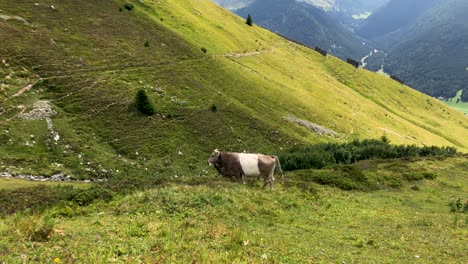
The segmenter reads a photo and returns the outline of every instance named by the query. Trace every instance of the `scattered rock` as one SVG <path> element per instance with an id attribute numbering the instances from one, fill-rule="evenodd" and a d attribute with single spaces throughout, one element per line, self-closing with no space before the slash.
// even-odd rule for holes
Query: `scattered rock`
<path id="1" fill-rule="evenodd" d="M 43 100 L 39 100 L 41 101 L 38 101 L 33 104 L 33 108 L 30 112 L 21 114 L 20 113 L 19 117 L 27 120 L 40 120 L 48 118 L 53 116 L 58 113 L 54 110 L 52 108 L 48 101 Z"/>
<path id="2" fill-rule="evenodd" d="M 286 117 L 286 120 L 299 124 L 320 135 L 324 135 L 322 134 L 329 135 L 335 137 L 338 135 L 335 131 L 331 130 L 314 123 L 304 120 L 302 120 L 290 115 L 291 116 Z"/>
<path id="3" fill-rule="evenodd" d="M 44 181 L 65 182 L 104 182 L 108 180 L 106 179 L 98 179 L 82 180 L 78 180 L 74 179 L 69 176 L 62 173 L 55 174 L 49 177 L 43 175 L 39 175 L 17 174 L 13 174 L 6 172 L 0 172 L 0 177 L 7 178 L 21 179 L 33 181 Z"/>

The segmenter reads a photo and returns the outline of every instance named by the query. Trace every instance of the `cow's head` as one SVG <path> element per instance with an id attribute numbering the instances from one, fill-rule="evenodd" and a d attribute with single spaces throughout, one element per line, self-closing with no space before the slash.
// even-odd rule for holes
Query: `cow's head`
<path id="1" fill-rule="evenodd" d="M 211 166 L 215 164 L 219 160 L 221 153 L 218 149 L 215 149 L 212 153 L 209 159 L 208 160 L 209 166 Z"/>

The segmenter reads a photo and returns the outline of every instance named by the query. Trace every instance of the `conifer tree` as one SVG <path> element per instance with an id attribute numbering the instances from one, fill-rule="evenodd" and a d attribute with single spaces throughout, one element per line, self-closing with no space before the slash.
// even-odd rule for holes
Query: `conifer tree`
<path id="1" fill-rule="evenodd" d="M 137 92 L 136 99 L 136 106 L 138 110 L 142 113 L 146 115 L 152 115 L 156 112 L 155 111 L 154 107 L 147 95 L 145 90 L 141 89 Z"/>
<path id="2" fill-rule="evenodd" d="M 253 21 L 252 18 L 250 14 L 249 13 L 247 17 L 246 24 L 249 24 L 247 25 L 252 26 L 253 25 Z"/>

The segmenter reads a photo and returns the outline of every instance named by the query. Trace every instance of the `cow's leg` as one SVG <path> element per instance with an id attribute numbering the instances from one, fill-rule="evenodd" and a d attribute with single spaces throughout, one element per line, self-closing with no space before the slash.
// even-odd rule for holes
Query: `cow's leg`
<path id="1" fill-rule="evenodd" d="M 270 181 L 269 177 L 268 176 L 264 176 L 264 184 L 262 188 L 265 188 L 266 186 Z"/>
<path id="2" fill-rule="evenodd" d="M 246 184 L 244 180 L 244 176 L 245 175 L 241 174 L 241 180 L 243 184 Z"/>
<path id="3" fill-rule="evenodd" d="M 274 177 L 272 174 L 269 178 L 270 188 L 270 190 L 273 190 L 274 181 Z"/>

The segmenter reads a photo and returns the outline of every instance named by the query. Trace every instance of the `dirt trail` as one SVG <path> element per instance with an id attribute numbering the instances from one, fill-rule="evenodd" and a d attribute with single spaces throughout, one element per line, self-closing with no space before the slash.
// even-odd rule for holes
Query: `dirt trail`
<path id="1" fill-rule="evenodd" d="M 222 55 L 225 57 L 234 58 L 236 58 L 245 57 L 259 55 L 263 53 L 265 53 L 268 51 L 253 51 L 255 52 L 239 53 L 230 53 Z"/>
<path id="2" fill-rule="evenodd" d="M 11 97 L 15 97 L 19 96 L 25 92 L 29 90 L 33 87 L 33 84 L 28 84 L 28 85 L 22 88 Z"/>
<path id="3" fill-rule="evenodd" d="M 237 58 L 244 57 L 255 56 L 267 53 L 274 53 L 276 49 L 277 48 L 288 44 L 287 42 L 285 43 L 281 43 L 274 46 L 273 46 L 267 50 L 246 52 L 242 53 L 229 53 L 221 55 L 224 57 L 231 58 Z"/>

